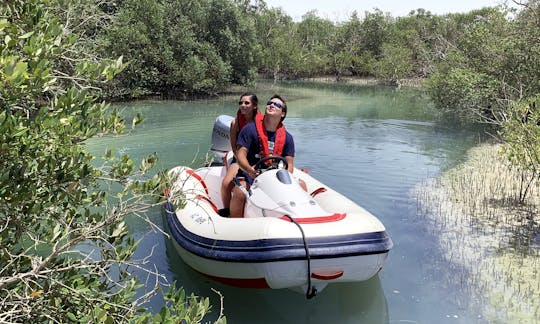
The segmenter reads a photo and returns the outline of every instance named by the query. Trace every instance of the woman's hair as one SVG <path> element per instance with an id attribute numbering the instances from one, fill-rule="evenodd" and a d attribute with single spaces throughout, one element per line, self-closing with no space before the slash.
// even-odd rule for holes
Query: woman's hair
<path id="1" fill-rule="evenodd" d="M 287 106 L 286 102 L 284 98 L 277 94 L 274 94 L 269 100 L 276 98 L 282 101 L 283 103 L 282 110 L 285 114 L 286 115 L 281 118 L 281 123 L 284 120 L 287 114 Z"/>

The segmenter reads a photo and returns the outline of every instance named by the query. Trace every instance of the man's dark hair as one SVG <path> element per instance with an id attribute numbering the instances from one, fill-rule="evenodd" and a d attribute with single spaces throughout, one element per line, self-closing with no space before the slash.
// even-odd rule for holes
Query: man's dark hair
<path id="1" fill-rule="evenodd" d="M 284 98 L 277 94 L 275 94 L 269 99 L 270 101 L 275 98 L 276 98 L 282 101 L 283 103 L 282 110 L 285 114 L 286 115 L 281 118 L 281 122 L 285 119 L 287 112 L 287 106 L 286 102 Z"/>

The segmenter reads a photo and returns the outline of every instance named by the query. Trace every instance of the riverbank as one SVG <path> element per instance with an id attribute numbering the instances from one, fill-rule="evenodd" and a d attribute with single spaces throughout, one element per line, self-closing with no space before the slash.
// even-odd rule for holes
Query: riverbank
<path id="1" fill-rule="evenodd" d="M 501 146 L 485 144 L 475 148 L 470 151 L 465 162 L 441 176 L 419 186 L 415 192 L 418 202 L 418 214 L 430 223 L 430 227 L 439 238 L 444 257 L 464 271 L 456 277 L 454 282 L 463 286 L 484 310 L 484 318 L 490 322 L 537 323 L 540 315 L 540 183 L 535 182 L 528 198 L 524 204 L 518 204 L 515 198 L 519 196 L 520 174 L 509 167 L 505 159 L 499 153 Z"/>
<path id="2" fill-rule="evenodd" d="M 99 98 L 110 103 L 116 103 L 146 100 L 179 100 L 184 101 L 214 99 L 231 95 L 236 96 L 246 92 L 253 91 L 254 86 L 252 83 L 250 86 L 242 85 L 231 85 L 220 91 L 212 93 L 191 93 L 182 91 L 178 93 L 165 94 L 159 93 L 147 93 L 135 95 L 131 94 L 117 95 L 115 96 L 109 95 Z M 322 76 L 289 80 L 287 81 L 301 81 L 319 83 L 328 83 L 332 84 L 336 83 L 360 85 L 361 86 L 373 86 L 380 85 L 394 87 L 398 86 L 395 84 L 391 84 L 384 80 L 371 77 L 342 77 L 338 80 L 333 76 Z M 425 79 L 419 78 L 405 79 L 399 81 L 399 87 L 412 88 L 420 89 Z M 256 79 L 255 85 L 259 82 L 273 84 L 274 80 L 261 77 Z"/>
<path id="3" fill-rule="evenodd" d="M 318 76 L 320 77 L 304 78 L 300 80 L 313 82 L 336 83 L 344 83 L 362 85 L 389 85 L 386 81 L 379 79 L 371 77 L 341 77 L 338 81 L 335 76 Z M 413 78 L 407 79 L 400 80 L 400 86 L 407 87 L 417 88 L 421 88 L 423 83 L 424 79 L 420 78 Z"/>

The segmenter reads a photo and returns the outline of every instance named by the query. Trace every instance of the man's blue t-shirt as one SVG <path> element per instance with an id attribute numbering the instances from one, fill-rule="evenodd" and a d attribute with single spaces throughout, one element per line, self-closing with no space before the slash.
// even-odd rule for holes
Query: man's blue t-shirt
<path id="1" fill-rule="evenodd" d="M 249 123 L 241 130 L 238 136 L 237 142 L 237 146 L 246 147 L 248 150 L 247 158 L 250 165 L 253 165 L 261 159 L 260 152 L 260 145 L 255 123 Z M 288 132 L 286 132 L 286 136 L 285 143 L 281 156 L 284 157 L 289 156 L 294 157 L 295 152 L 294 141 L 292 135 Z M 270 152 L 273 152 L 274 143 L 275 139 L 275 132 L 267 131 Z"/>

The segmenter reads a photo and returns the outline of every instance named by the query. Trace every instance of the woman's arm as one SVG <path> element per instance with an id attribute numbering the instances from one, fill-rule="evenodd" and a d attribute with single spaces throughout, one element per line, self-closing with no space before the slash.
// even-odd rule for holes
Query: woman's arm
<path id="1" fill-rule="evenodd" d="M 230 130 L 230 135 L 229 133 L 230 138 L 231 148 L 235 157 L 236 157 L 237 153 L 237 146 L 236 148 L 238 134 L 237 123 L 236 118 L 231 121 Z"/>

